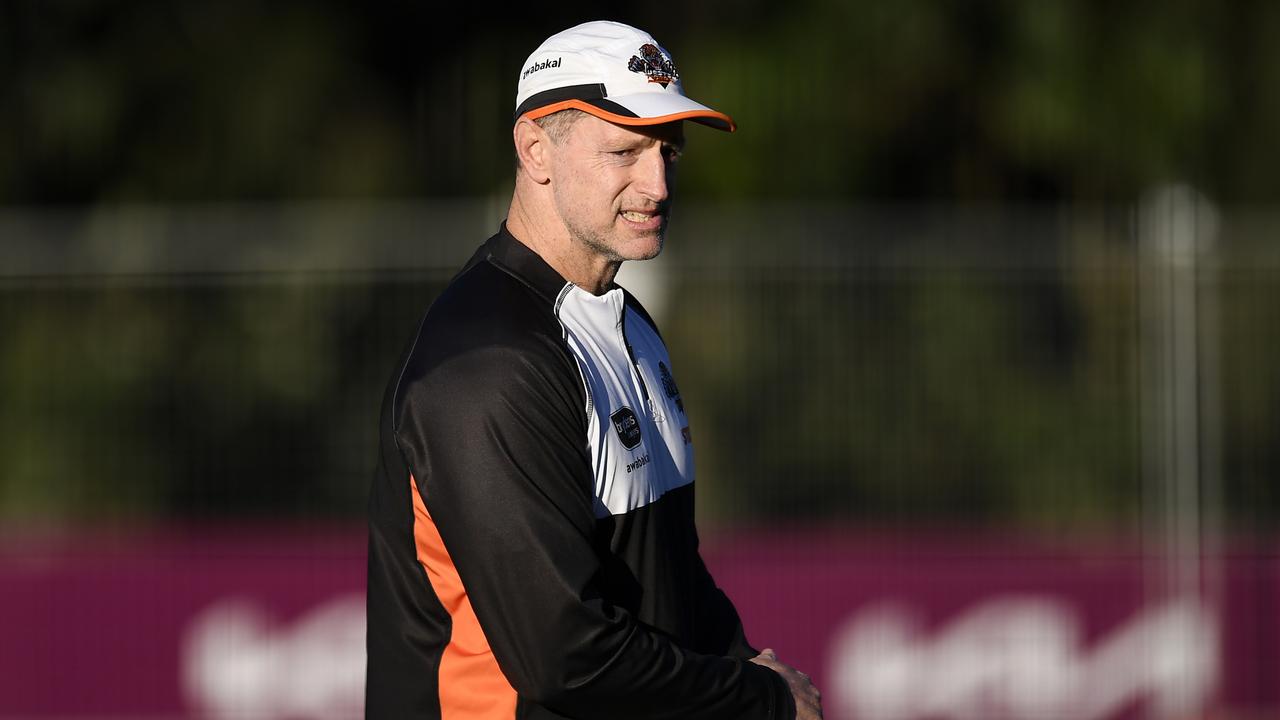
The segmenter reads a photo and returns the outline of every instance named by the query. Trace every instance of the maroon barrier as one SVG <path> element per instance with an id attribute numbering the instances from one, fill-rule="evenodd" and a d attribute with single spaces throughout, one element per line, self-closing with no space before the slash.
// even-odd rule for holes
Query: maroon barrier
<path id="1" fill-rule="evenodd" d="M 811 674 L 823 692 L 827 718 L 850 720 L 1007 719 L 1279 717 L 1276 602 L 1280 568 L 1271 549 L 1240 543 L 1201 564 L 1206 590 L 1197 597 L 1168 591 L 1165 561 L 1134 543 L 1083 541 L 1046 545 L 1015 537 L 963 533 L 877 536 L 845 530 L 705 532 L 703 555 L 744 618 L 751 641 Z M 361 528 L 279 529 L 186 526 L 178 528 L 6 533 L 0 542 L 0 717 L 356 718 L 362 715 L 364 538 Z"/>
<path id="2" fill-rule="evenodd" d="M 1200 595 L 1173 592 L 1168 588 L 1169 563 L 1157 553 L 1143 553 L 1139 543 L 1034 543 L 1009 535 L 963 533 L 873 537 L 838 530 L 776 535 L 746 532 L 718 538 L 707 550 L 719 583 L 736 599 L 753 644 L 773 646 L 781 658 L 809 671 L 824 694 L 826 717 L 865 720 L 922 720 L 934 718 L 1040 719 L 1280 717 L 1277 695 L 1275 592 L 1280 575 L 1273 553 L 1244 546 L 1202 560 L 1198 573 L 1207 580 Z"/>

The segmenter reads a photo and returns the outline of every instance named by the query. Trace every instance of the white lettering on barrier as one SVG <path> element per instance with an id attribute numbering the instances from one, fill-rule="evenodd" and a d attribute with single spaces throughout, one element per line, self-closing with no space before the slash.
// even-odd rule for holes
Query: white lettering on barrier
<path id="1" fill-rule="evenodd" d="M 885 603 L 859 610 L 838 630 L 831 645 L 828 716 L 861 720 L 1025 720 L 1048 718 L 1059 720 L 1103 720 L 1138 702 L 1146 701 L 1153 717 L 1189 717 L 1205 708 L 1217 684 L 1220 663 L 1217 619 L 1208 608 L 1191 599 L 1146 608 L 1093 644 L 1092 649 L 1083 648 L 1079 615 L 1060 600 L 1040 597 L 1008 597 L 986 601 L 930 634 L 905 604 Z"/>
<path id="2" fill-rule="evenodd" d="M 1078 613 L 1061 601 L 1044 597 L 1007 597 L 986 601 L 931 633 L 904 603 L 879 603 L 859 609 L 833 636 L 826 693 L 827 717 L 868 720 L 1102 720 L 1145 700 L 1153 717 L 1192 716 L 1204 710 L 1217 685 L 1220 659 L 1217 621 L 1209 609 L 1193 601 L 1177 601 L 1147 608 L 1085 649 Z M 362 715 L 365 654 L 365 606 L 361 595 L 332 599 L 286 626 L 273 621 L 258 605 L 243 599 L 224 599 L 203 610 L 190 624 L 183 651 L 184 685 L 189 702 L 208 717 L 307 720 L 339 720 Z"/>
<path id="3" fill-rule="evenodd" d="M 344 720 L 363 716 L 365 655 L 365 603 L 362 594 L 331 599 L 285 627 L 274 622 L 255 603 L 240 599 L 224 599 L 203 610 L 190 624 L 183 650 L 183 680 L 188 701 L 206 717 L 307 720 Z"/>

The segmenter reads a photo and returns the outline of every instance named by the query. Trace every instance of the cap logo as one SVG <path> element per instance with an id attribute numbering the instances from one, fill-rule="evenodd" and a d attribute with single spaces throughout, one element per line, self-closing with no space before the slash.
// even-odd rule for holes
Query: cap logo
<path id="1" fill-rule="evenodd" d="M 628 62 L 628 69 L 633 72 L 642 73 L 646 75 L 649 82 L 659 83 L 665 89 L 669 83 L 679 79 L 679 75 L 672 60 L 667 56 L 654 44 L 646 43 L 639 48 L 639 56 L 633 55 Z"/>

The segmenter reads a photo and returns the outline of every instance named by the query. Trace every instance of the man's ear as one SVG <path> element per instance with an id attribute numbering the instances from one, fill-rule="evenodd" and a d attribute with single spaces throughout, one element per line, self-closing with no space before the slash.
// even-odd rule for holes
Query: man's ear
<path id="1" fill-rule="evenodd" d="M 544 184 L 550 181 L 550 166 L 551 140 L 545 131 L 533 121 L 522 116 L 516 123 L 513 132 L 515 149 L 521 168 L 535 183 Z"/>

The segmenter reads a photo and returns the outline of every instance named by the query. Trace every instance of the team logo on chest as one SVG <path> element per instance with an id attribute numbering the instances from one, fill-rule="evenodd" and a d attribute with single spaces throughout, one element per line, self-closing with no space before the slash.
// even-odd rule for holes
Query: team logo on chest
<path id="1" fill-rule="evenodd" d="M 679 390 L 671 373 L 664 362 L 659 362 L 660 378 L 664 391 L 668 398 L 673 399 L 681 414 L 685 414 L 685 410 Z"/>
<path id="2" fill-rule="evenodd" d="M 612 414 L 610 418 L 621 441 L 626 449 L 631 450 L 638 446 L 642 440 L 640 425 L 634 412 L 629 407 L 623 407 Z"/>

